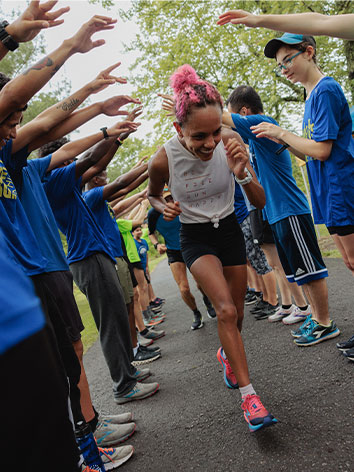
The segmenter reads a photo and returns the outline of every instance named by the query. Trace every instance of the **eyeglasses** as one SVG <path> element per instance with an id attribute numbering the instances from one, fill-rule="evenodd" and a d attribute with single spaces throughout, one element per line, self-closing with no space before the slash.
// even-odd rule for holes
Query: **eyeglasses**
<path id="1" fill-rule="evenodd" d="M 275 68 L 275 71 L 276 75 L 281 76 L 283 70 L 287 70 L 292 64 L 294 58 L 303 53 L 303 51 L 299 51 L 299 52 L 290 57 L 285 60 Z"/>

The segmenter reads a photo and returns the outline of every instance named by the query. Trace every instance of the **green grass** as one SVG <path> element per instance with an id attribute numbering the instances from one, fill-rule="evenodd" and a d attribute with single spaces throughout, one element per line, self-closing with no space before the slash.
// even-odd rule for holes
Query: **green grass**
<path id="1" fill-rule="evenodd" d="M 329 234 L 327 229 L 325 225 L 317 225 L 316 228 L 318 230 L 317 233 L 319 233 L 320 237 L 319 238 L 319 245 L 323 257 L 336 258 L 340 258 L 342 257 L 334 242 L 332 238 Z"/>
<path id="2" fill-rule="evenodd" d="M 84 348 L 84 353 L 88 350 L 96 340 L 98 336 L 98 332 L 88 303 L 85 295 L 80 292 L 76 285 L 74 285 L 74 294 L 80 313 L 85 328 L 82 334 L 82 340 Z M 153 272 L 159 262 L 160 262 L 167 256 L 165 255 L 154 258 L 150 258 L 149 265 L 150 272 Z"/>

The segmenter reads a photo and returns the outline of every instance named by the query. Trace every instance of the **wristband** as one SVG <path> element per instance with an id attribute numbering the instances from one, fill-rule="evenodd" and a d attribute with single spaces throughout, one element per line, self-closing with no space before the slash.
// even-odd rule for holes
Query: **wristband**
<path id="1" fill-rule="evenodd" d="M 99 129 L 101 130 L 99 131 L 102 131 L 103 135 L 105 140 L 109 139 L 109 136 L 107 132 L 107 127 L 103 127 Z"/>
<path id="2" fill-rule="evenodd" d="M 235 174 L 235 178 L 236 182 L 240 185 L 243 186 L 249 183 L 253 180 L 253 176 L 247 168 L 246 166 L 244 170 L 247 175 L 246 176 L 244 179 L 239 179 Z"/>
<path id="3" fill-rule="evenodd" d="M 155 250 L 157 250 L 157 246 L 161 243 L 155 243 L 154 246 Z"/>
<path id="4" fill-rule="evenodd" d="M 282 152 L 288 148 L 289 148 L 289 144 L 285 144 L 275 152 L 276 155 L 280 155 Z"/>
<path id="5" fill-rule="evenodd" d="M 115 143 L 118 147 L 122 145 L 123 143 L 123 141 L 118 137 L 115 141 Z"/>
<path id="6" fill-rule="evenodd" d="M 16 50 L 19 46 L 18 42 L 13 39 L 7 32 L 5 29 L 9 24 L 6 20 L 4 20 L 0 22 L 0 40 L 3 44 L 8 50 L 12 51 Z"/>

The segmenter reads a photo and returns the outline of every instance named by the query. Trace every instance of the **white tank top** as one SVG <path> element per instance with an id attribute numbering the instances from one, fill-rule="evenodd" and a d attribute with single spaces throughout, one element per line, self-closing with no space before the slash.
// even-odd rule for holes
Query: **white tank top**
<path id="1" fill-rule="evenodd" d="M 203 223 L 212 222 L 216 228 L 219 221 L 234 212 L 234 180 L 233 175 L 228 165 L 223 140 L 216 146 L 212 158 L 208 161 L 203 161 L 196 157 L 183 146 L 176 135 L 164 145 L 168 159 L 169 173 L 169 188 L 175 201 L 179 201 L 182 212 L 179 219 L 183 223 Z"/>

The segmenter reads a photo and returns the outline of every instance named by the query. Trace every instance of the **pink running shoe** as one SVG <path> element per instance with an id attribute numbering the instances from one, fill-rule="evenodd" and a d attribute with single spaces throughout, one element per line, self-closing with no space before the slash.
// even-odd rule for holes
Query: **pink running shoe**
<path id="1" fill-rule="evenodd" d="M 249 428 L 252 432 L 256 431 L 260 428 L 270 426 L 278 422 L 265 408 L 261 402 L 258 395 L 252 394 L 254 395 L 248 395 L 245 397 L 241 406 L 244 411 L 244 416 L 249 426 Z"/>
<path id="2" fill-rule="evenodd" d="M 231 389 L 238 389 L 239 387 L 236 378 L 224 352 L 222 347 L 220 347 L 217 353 L 217 358 L 221 365 L 222 365 L 224 373 L 224 380 L 227 387 Z"/>

